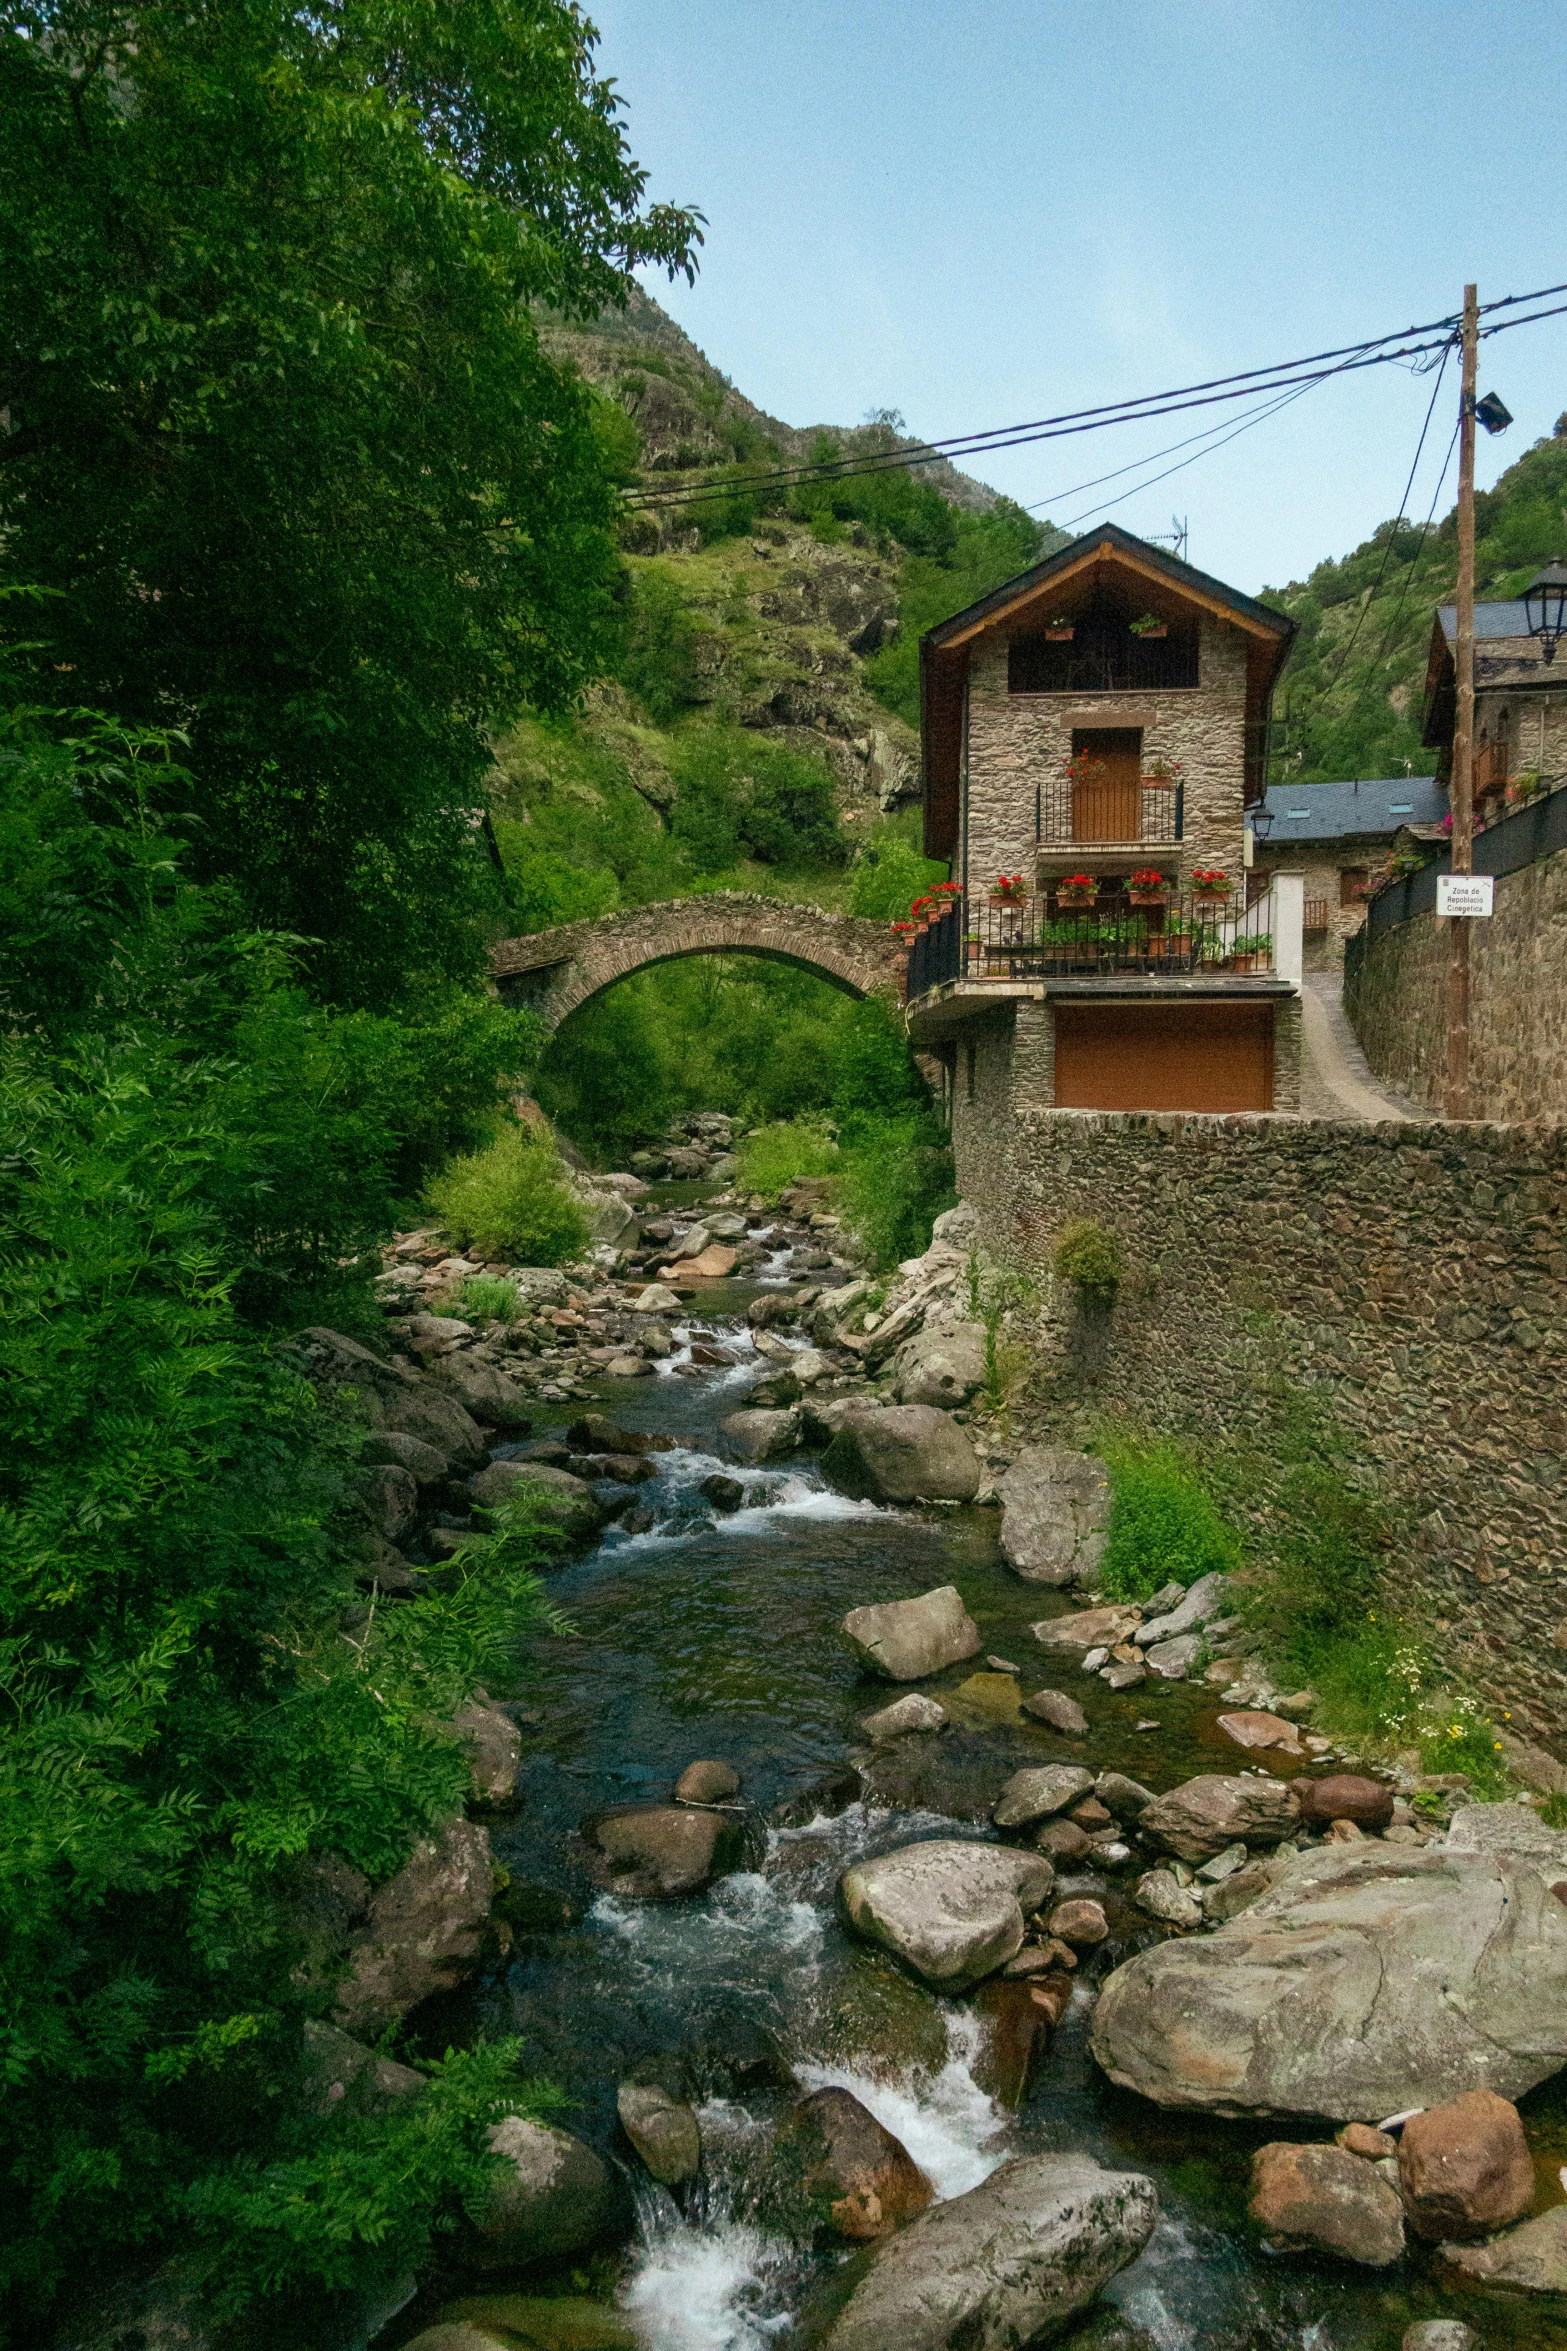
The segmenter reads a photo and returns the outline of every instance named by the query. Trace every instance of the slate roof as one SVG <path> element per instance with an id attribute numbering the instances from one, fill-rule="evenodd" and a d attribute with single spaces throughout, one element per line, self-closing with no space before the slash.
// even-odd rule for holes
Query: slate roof
<path id="1" fill-rule="evenodd" d="M 1438 823 L 1448 814 L 1447 787 L 1432 777 L 1404 777 L 1394 779 L 1273 786 L 1261 803 L 1276 819 L 1264 845 L 1269 851 L 1294 842 L 1396 834 L 1402 827 Z"/>
<path id="2" fill-rule="evenodd" d="M 1530 636 L 1525 601 L 1518 599 L 1475 603 L 1475 633 L 1477 641 L 1492 639 L 1526 639 Z M 1444 636 L 1450 643 L 1456 641 L 1456 606 L 1450 604 L 1437 607 Z"/>

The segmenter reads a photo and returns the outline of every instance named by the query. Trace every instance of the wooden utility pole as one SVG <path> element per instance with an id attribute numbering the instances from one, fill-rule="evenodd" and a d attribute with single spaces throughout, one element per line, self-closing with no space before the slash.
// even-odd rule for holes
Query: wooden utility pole
<path id="1" fill-rule="evenodd" d="M 1473 843 L 1474 654 L 1475 525 L 1474 498 L 1478 324 L 1477 286 L 1464 288 L 1457 527 L 1458 569 L 1456 596 L 1456 713 L 1450 795 L 1452 818 L 1450 870 L 1455 874 L 1472 873 Z M 1450 932 L 1447 1076 L 1445 1110 L 1448 1119 L 1463 1120 L 1470 1116 L 1470 926 L 1468 917 L 1448 916 Z"/>

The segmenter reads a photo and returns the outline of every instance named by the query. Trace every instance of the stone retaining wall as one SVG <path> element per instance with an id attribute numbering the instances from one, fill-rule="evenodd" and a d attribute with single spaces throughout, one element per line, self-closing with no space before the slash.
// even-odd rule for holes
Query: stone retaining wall
<path id="1" fill-rule="evenodd" d="M 1406 1533 L 1389 1572 L 1389 1603 L 1451 1651 L 1490 1701 L 1559 1757 L 1567 1757 L 1567 1391 L 1567 1129 L 1495 1125 L 1393 1124 L 1038 1110 L 963 1126 L 957 1177 L 997 1253 L 1043 1277 L 1043 1352 L 1027 1408 L 1046 1428 L 1080 1439 L 1102 1413 L 1277 1453 L 1279 1383 L 1309 1391 L 1344 1438 L 1349 1473 L 1371 1482 Z M 1111 1226 L 1122 1242 L 1128 1277 L 1110 1307 L 1087 1305 L 1049 1272 L 1059 1228 L 1080 1216 Z"/>
<path id="2" fill-rule="evenodd" d="M 1487 1119 L 1567 1119 L 1567 851 L 1496 878 L 1493 918 L 1471 923 L 1471 1106 Z M 1359 969 L 1346 979 L 1345 1007 L 1373 1069 L 1397 1088 L 1433 1108 L 1442 1102 L 1446 1072 L 1446 995 L 1449 950 L 1448 925 L 1425 912 L 1367 942 Z"/>

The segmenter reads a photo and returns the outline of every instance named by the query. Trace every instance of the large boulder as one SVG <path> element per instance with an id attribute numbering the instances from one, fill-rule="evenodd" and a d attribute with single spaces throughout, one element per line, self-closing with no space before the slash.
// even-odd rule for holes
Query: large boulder
<path id="1" fill-rule="evenodd" d="M 927 1981 L 944 1990 L 964 1990 L 1004 1964 L 1022 1945 L 1025 1913 L 1035 1910 L 1050 1892 L 1054 1872 L 1047 1858 L 996 1845 L 946 1839 L 909 1846 L 851 1867 L 840 1880 L 840 1894 L 849 1921 L 865 1938 L 894 1952 Z"/>
<path id="2" fill-rule="evenodd" d="M 1020 1451 L 996 1486 L 1003 1510 L 1000 1543 L 1008 1565 L 1026 1582 L 1057 1586 L 1091 1579 L 1102 1557 L 1109 1517 L 1110 1488 L 1103 1464 L 1092 1456 L 1065 1449 L 1029 1447 Z"/>
<path id="3" fill-rule="evenodd" d="M 322 2114 L 336 2111 L 381 2112 L 426 2090 L 427 2077 L 358 2041 L 321 2018 L 307 2019 L 303 2029 L 304 2058 L 312 2105 Z"/>
<path id="4" fill-rule="evenodd" d="M 1346 1819 L 1367 1830 L 1382 1830 L 1393 1821 L 1394 1797 L 1390 1785 L 1359 1775 L 1339 1774 L 1317 1779 L 1301 1776 L 1292 1783 L 1304 1824 L 1315 1831 L 1325 1829 L 1334 1819 Z"/>
<path id="5" fill-rule="evenodd" d="M 506 2159 L 507 2169 L 499 2175 L 476 2227 L 477 2254 L 482 2267 L 511 2268 L 581 2252 L 610 2233 L 623 2218 L 624 2197 L 608 2167 L 599 2156 L 571 2134 L 557 2127 L 512 2115 L 491 2126 L 486 2136 L 491 2150 Z"/>
<path id="6" fill-rule="evenodd" d="M 1194 1582 L 1180 1602 L 1167 1612 L 1142 1624 L 1138 1638 L 1145 1648 L 1195 1631 L 1223 1614 L 1231 1579 L 1216 1570 Z"/>
<path id="7" fill-rule="evenodd" d="M 460 1469 L 473 1469 L 485 1461 L 487 1449 L 485 1436 L 472 1416 L 453 1394 L 443 1393 L 432 1382 L 422 1379 L 411 1379 L 391 1396 L 384 1407 L 381 1425 L 388 1430 L 404 1433 L 441 1453 Z"/>
<path id="8" fill-rule="evenodd" d="M 1398 2150 L 1399 2177 L 1405 2207 L 1414 2233 L 1430 2242 L 1463 2241 L 1484 2237 L 1526 2217 L 1533 2207 L 1535 2186 L 1531 2157 L 1516 2106 L 1491 2090 L 1479 2089 L 1424 2110 L 1405 2124 Z"/>
<path id="9" fill-rule="evenodd" d="M 409 1536 L 418 1517 L 418 1487 L 412 1474 L 405 1468 L 388 1463 L 368 1465 L 354 1472 L 354 1483 L 360 1505 L 374 1533 L 393 1546 Z"/>
<path id="10" fill-rule="evenodd" d="M 854 2257 L 827 2280 L 803 2313 L 803 2341 L 817 2351 L 993 2351 L 1044 2343 L 1140 2253 L 1153 2231 L 1159 2206 L 1152 2182 L 1140 2175 L 1105 2172 L 1085 2154 L 1021 2157 L 1004 2164 L 978 2187 L 922 2214 L 881 2246 Z"/>
<path id="11" fill-rule="evenodd" d="M 926 1677 L 979 1652 L 982 1638 L 955 1587 L 948 1585 L 910 1599 L 852 1609 L 842 1622 L 842 1636 L 863 1667 L 896 1682 Z"/>
<path id="12" fill-rule="evenodd" d="M 504 1805 L 514 1796 L 521 1761 L 522 1746 L 520 1733 L 509 1717 L 499 1708 L 476 1696 L 458 1709 L 452 1719 L 452 1731 L 468 1757 L 474 1798 L 482 1804 Z"/>
<path id="13" fill-rule="evenodd" d="M 663 2082 L 652 2077 L 655 2067 L 644 2067 L 617 2088 L 617 2113 L 623 2129 L 653 2179 L 666 2186 L 677 2185 L 698 2173 L 702 2156 L 699 2121 L 691 2105 Z"/>
<path id="14" fill-rule="evenodd" d="M 372 1895 L 366 1922 L 350 1942 L 348 1967 L 338 1989 L 333 2016 L 346 2031 L 373 2039 L 431 1994 L 453 1988 L 474 1972 L 493 1893 L 493 1871 L 488 1834 L 482 1826 L 454 1818 L 433 1835 L 420 1839 L 400 1871 Z"/>
<path id="15" fill-rule="evenodd" d="M 800 1413 L 792 1408 L 745 1408 L 729 1415 L 720 1423 L 721 1433 L 730 1452 L 747 1463 L 761 1463 L 786 1457 L 799 1449 L 802 1433 Z"/>
<path id="16" fill-rule="evenodd" d="M 532 1428 L 535 1407 L 527 1391 L 471 1350 L 458 1350 L 436 1359 L 432 1375 L 438 1385 L 450 1392 L 473 1419 L 498 1428 L 526 1433 Z"/>
<path id="17" fill-rule="evenodd" d="M 492 1509 L 505 1502 L 518 1501 L 538 1510 L 540 1515 L 556 1522 L 568 1535 L 585 1536 L 601 1527 L 607 1514 L 589 1483 L 562 1469 L 538 1461 L 495 1461 L 470 1481 L 470 1491 L 481 1508 Z"/>
<path id="18" fill-rule="evenodd" d="M 847 2090 L 830 2086 L 812 2093 L 785 2113 L 774 2142 L 772 2164 L 778 2194 L 795 2235 L 823 2233 L 854 2243 L 878 2242 L 932 2203 L 935 2188 L 901 2143 Z"/>
<path id="19" fill-rule="evenodd" d="M 1053 1764 L 1039 1767 L 1026 1767 L 1010 1776 L 992 1808 L 992 1818 L 998 1827 L 1009 1828 L 1027 1825 L 1060 1812 L 1094 1789 L 1094 1773 L 1078 1765 Z"/>
<path id="20" fill-rule="evenodd" d="M 962 1322 L 938 1328 L 928 1328 L 906 1341 L 898 1351 L 892 1367 L 900 1402 L 905 1405 L 934 1406 L 951 1410 L 968 1402 L 985 1380 L 985 1333 L 981 1325 Z"/>
<path id="21" fill-rule="evenodd" d="M 1093 1648 L 1107 1648 L 1134 1638 L 1142 1621 L 1142 1610 L 1133 1604 L 1103 1606 L 1036 1622 L 1031 1629 L 1037 1641 L 1048 1650 L 1078 1660 Z"/>
<path id="22" fill-rule="evenodd" d="M 968 1435 L 947 1413 L 927 1405 L 903 1405 L 856 1413 L 845 1420 L 823 1457 L 823 1473 L 832 1487 L 854 1497 L 892 1503 L 925 1500 L 972 1501 L 981 1483 L 981 1466 Z"/>
<path id="23" fill-rule="evenodd" d="M 1343 2121 L 1437 2105 L 1473 2087 L 1513 2100 L 1567 2063 L 1567 1906 L 1553 1889 L 1567 1880 L 1567 1840 L 1515 1805 L 1461 1810 L 1446 1841 L 1414 1848 L 1369 1841 L 1316 1848 L 1282 1864 L 1275 1883 L 1213 1935 L 1145 1950 L 1116 1970 L 1104 1984 L 1093 2021 L 1093 2052 L 1112 2079 L 1164 2105 L 1225 2112 L 1316 2114 Z"/>
<path id="24" fill-rule="evenodd" d="M 1238 1841 L 1250 1846 L 1272 1846 L 1291 1835 L 1299 1824 L 1299 1809 L 1293 1793 L 1281 1782 L 1254 1775 L 1201 1775 L 1156 1799 L 1141 1812 L 1138 1824 L 1145 1837 L 1187 1863 L 1204 1862 Z"/>
<path id="25" fill-rule="evenodd" d="M 1470 2277 L 1489 2285 L 1567 2296 L 1567 2205 L 1559 2205 L 1484 2244 L 1452 2244 L 1442 2247 L 1442 2258 Z"/>
<path id="26" fill-rule="evenodd" d="M 612 1892 L 627 1898 L 674 1901 L 701 1891 L 715 1879 L 745 1865 L 745 1822 L 734 1813 L 673 1804 L 652 1804 L 605 1812 L 584 1824 L 583 1835 L 594 1855 L 594 1875 Z"/>
<path id="27" fill-rule="evenodd" d="M 1404 2252 L 1403 2216 L 1398 2194 L 1370 2163 L 1334 2145 L 1271 2142 L 1255 2152 L 1249 2216 L 1270 2239 L 1285 2246 L 1307 2246 L 1370 2267 L 1388 2267 Z"/>
<path id="28" fill-rule="evenodd" d="M 440 1484 L 452 1478 L 454 1464 L 448 1456 L 422 1439 L 399 1431 L 380 1428 L 367 1437 L 361 1449 L 361 1460 L 369 1464 L 393 1464 L 409 1472 L 419 1486 Z"/>

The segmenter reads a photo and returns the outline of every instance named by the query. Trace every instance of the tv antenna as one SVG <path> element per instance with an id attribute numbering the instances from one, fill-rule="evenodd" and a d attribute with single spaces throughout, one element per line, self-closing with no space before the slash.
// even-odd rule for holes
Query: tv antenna
<path id="1" fill-rule="evenodd" d="M 1146 535 L 1151 544 L 1169 544 L 1177 559 L 1184 562 L 1187 558 L 1188 534 L 1188 521 L 1186 517 L 1172 516 L 1170 529 L 1163 532 L 1151 532 Z"/>

